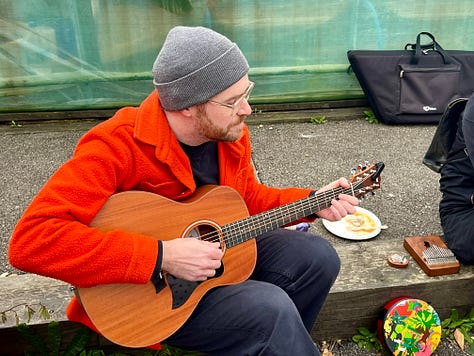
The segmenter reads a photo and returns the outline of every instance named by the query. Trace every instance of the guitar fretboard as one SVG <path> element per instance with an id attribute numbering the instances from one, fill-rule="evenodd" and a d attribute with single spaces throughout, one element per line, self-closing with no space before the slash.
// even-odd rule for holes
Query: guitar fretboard
<path id="1" fill-rule="evenodd" d="M 327 208 L 331 205 L 331 201 L 337 198 L 341 193 L 345 194 L 354 195 L 354 189 L 352 184 L 350 188 L 338 188 L 325 191 L 321 193 L 312 195 L 289 204 L 260 213 L 244 219 L 233 222 L 222 227 L 222 232 L 224 236 L 226 247 L 229 248 L 244 242 L 259 235 L 276 229 L 297 220 L 310 215 Z"/>

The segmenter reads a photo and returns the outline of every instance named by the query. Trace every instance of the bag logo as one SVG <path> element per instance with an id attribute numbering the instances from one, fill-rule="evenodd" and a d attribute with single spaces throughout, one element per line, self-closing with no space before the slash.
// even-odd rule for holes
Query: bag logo
<path id="1" fill-rule="evenodd" d="M 436 107 L 424 106 L 423 105 L 423 109 L 425 112 L 432 111 L 437 111 L 437 108 Z"/>

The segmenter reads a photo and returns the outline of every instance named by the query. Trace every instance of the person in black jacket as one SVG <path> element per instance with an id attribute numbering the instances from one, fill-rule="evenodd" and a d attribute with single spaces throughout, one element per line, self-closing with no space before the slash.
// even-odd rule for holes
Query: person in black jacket
<path id="1" fill-rule="evenodd" d="M 444 233 L 444 237 L 449 247 L 457 257 L 459 261 L 465 264 L 474 264 L 474 92 L 466 104 L 465 109 L 459 122 L 456 137 L 449 153 L 445 164 L 441 170 L 440 187 L 442 194 L 439 208 L 441 223 Z"/>

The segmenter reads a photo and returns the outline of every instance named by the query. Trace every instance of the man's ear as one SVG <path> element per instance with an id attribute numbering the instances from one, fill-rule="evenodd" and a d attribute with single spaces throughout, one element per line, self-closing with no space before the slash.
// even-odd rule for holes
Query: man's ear
<path id="1" fill-rule="evenodd" d="M 191 114 L 191 112 L 189 108 L 187 108 L 185 109 L 179 110 L 179 113 L 182 115 L 186 116 L 190 116 Z"/>
<path id="2" fill-rule="evenodd" d="M 178 111 L 179 114 L 186 118 L 191 119 L 195 119 L 199 117 L 201 112 L 204 112 L 205 108 L 204 108 L 203 104 L 197 104 L 184 109 Z"/>
<path id="3" fill-rule="evenodd" d="M 192 116 L 193 116 L 193 111 L 192 113 L 193 107 L 189 107 L 191 108 L 186 108 L 179 111 L 180 114 L 188 118 Z"/>

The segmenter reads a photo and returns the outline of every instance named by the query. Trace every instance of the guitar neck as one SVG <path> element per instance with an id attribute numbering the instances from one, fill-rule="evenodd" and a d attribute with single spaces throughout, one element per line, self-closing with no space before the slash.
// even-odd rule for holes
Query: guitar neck
<path id="1" fill-rule="evenodd" d="M 300 219 L 325 209 L 331 205 L 331 201 L 337 198 L 341 193 L 351 195 L 355 195 L 352 183 L 349 189 L 340 187 L 315 194 L 280 207 L 269 210 L 250 217 L 239 220 L 223 226 L 222 231 L 225 237 L 226 248 L 229 248 L 244 242 L 254 237 L 273 230 Z"/>

